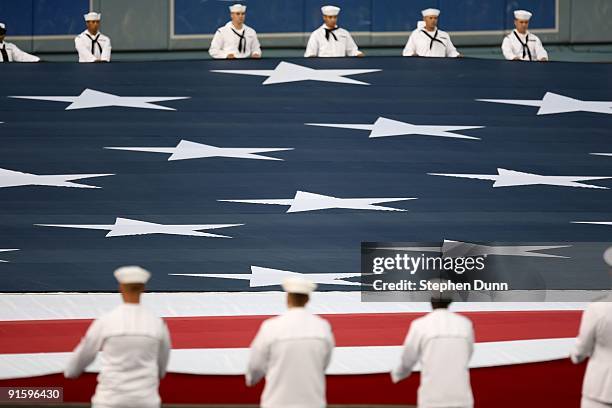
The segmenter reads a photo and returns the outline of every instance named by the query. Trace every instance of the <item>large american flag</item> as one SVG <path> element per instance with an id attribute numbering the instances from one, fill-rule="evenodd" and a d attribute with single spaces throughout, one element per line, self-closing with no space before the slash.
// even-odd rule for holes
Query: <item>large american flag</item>
<path id="1" fill-rule="evenodd" d="M 162 384 L 162 396 L 169 402 L 256 402 L 258 389 L 245 391 L 240 379 L 249 344 L 261 321 L 285 308 L 278 280 L 287 273 L 352 274 L 360 272 L 360 243 L 457 240 L 473 242 L 606 242 L 610 236 L 611 151 L 612 71 L 608 64 L 523 64 L 499 61 L 368 58 L 362 59 L 161 62 L 78 65 L 70 64 L 8 65 L 0 66 L 4 79 L 0 103 L 0 260 L 0 347 L 0 384 L 63 384 L 67 400 L 86 400 L 93 384 L 90 375 L 76 383 L 61 380 L 62 364 L 92 319 L 119 303 L 112 269 L 125 264 L 139 264 L 154 273 L 144 303 L 168 320 L 174 348 L 168 379 Z M 478 344 L 472 364 L 476 400 L 485 403 L 510 390 L 505 381 L 518 375 L 523 392 L 538 390 L 544 404 L 551 401 L 546 386 L 531 380 L 552 371 L 561 373 L 565 391 L 555 393 L 559 407 L 579 397 L 581 370 L 563 360 L 572 344 L 585 303 L 525 303 L 460 303 L 455 308 L 474 319 Z M 310 307 L 330 320 L 338 343 L 330 370 L 330 402 L 414 403 L 415 378 L 394 388 L 385 374 L 395 362 L 410 321 L 427 310 L 425 304 L 361 302 L 358 285 L 322 284 Z M 503 404 L 516 404 L 520 397 L 510 395 Z"/>

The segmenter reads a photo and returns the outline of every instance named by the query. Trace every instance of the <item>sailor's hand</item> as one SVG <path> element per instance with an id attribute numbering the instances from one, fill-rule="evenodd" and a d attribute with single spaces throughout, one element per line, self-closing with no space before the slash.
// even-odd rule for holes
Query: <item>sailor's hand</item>
<path id="1" fill-rule="evenodd" d="M 366 55 L 362 52 L 360 52 L 355 56 L 358 57 L 363 57 Z"/>
<path id="2" fill-rule="evenodd" d="M 251 58 L 257 59 L 261 58 L 261 55 L 258 53 L 253 53 L 251 56 Z"/>
<path id="3" fill-rule="evenodd" d="M 235 59 L 235 55 L 233 54 L 228 54 L 226 58 L 229 59 Z"/>
<path id="4" fill-rule="evenodd" d="M 548 62 L 548 59 L 546 58 L 542 58 L 538 61 L 543 62 Z"/>

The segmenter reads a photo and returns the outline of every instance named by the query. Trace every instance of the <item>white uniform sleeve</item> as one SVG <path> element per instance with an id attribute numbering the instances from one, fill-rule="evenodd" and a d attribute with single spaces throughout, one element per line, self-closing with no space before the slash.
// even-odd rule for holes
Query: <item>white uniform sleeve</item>
<path id="1" fill-rule="evenodd" d="M 356 43 L 355 42 L 351 34 L 347 32 L 348 38 L 347 37 L 346 50 L 346 55 L 352 57 L 354 57 L 360 54 L 361 54 Z"/>
<path id="2" fill-rule="evenodd" d="M 270 351 L 270 344 L 268 341 L 266 331 L 266 322 L 264 322 L 260 328 L 250 347 L 249 359 L 245 376 L 246 386 L 252 386 L 258 383 L 266 374 Z"/>
<path id="3" fill-rule="evenodd" d="M 326 369 L 329 365 L 331 361 L 332 354 L 335 347 L 335 341 L 331 327 L 332 326 L 328 324 L 328 339 L 327 343 L 326 343 L 328 347 L 325 362 L 325 367 Z"/>
<path id="4" fill-rule="evenodd" d="M 257 33 L 255 33 L 254 38 L 254 40 L 252 48 L 251 56 L 254 54 L 259 54 L 261 57 L 262 53 L 261 47 L 257 36 Z"/>
<path id="5" fill-rule="evenodd" d="M 40 58 L 36 56 L 27 53 L 21 50 L 15 45 L 13 43 L 12 47 L 13 61 L 16 62 L 39 62 Z"/>
<path id="6" fill-rule="evenodd" d="M 396 383 L 410 376 L 413 368 L 419 359 L 420 349 L 420 342 L 418 330 L 413 324 L 410 328 L 403 346 L 402 352 L 399 365 L 391 371 L 392 382 Z"/>
<path id="7" fill-rule="evenodd" d="M 209 54 L 216 59 L 223 59 L 227 58 L 227 53 L 222 50 L 224 43 L 223 35 L 221 31 L 217 29 L 217 31 L 213 37 L 209 50 Z"/>
<path id="8" fill-rule="evenodd" d="M 109 37 L 108 39 L 108 45 L 106 46 L 102 49 L 101 58 L 100 57 L 101 60 L 106 62 L 110 62 L 111 58 L 111 41 Z"/>
<path id="9" fill-rule="evenodd" d="M 578 364 L 591 355 L 593 351 L 595 343 L 595 335 L 597 323 L 597 317 L 595 314 L 595 310 L 591 307 L 587 307 L 583 314 L 581 321 L 579 332 L 574 348 L 570 355 L 572 362 Z"/>
<path id="10" fill-rule="evenodd" d="M 304 57 L 317 57 L 318 55 L 319 44 L 316 35 L 316 31 L 314 31 L 310 36 L 309 41 L 308 41 Z"/>
<path id="11" fill-rule="evenodd" d="M 446 57 L 450 57 L 455 58 L 459 56 L 460 54 L 455 47 L 451 40 L 450 36 L 448 36 L 448 42 L 446 45 Z"/>
<path id="12" fill-rule="evenodd" d="M 162 331 L 162 336 L 158 353 L 158 358 L 159 378 L 163 378 L 166 373 L 170 355 L 171 345 L 170 337 L 168 329 L 166 324 L 162 323 L 163 326 Z"/>
<path id="13" fill-rule="evenodd" d="M 63 375 L 67 378 L 75 378 L 79 377 L 86 367 L 94 361 L 98 352 L 101 348 L 103 339 L 102 334 L 102 325 L 100 321 L 96 319 L 90 326 L 85 335 L 73 352 L 70 357 L 66 368 Z"/>
<path id="14" fill-rule="evenodd" d="M 469 358 L 471 359 L 472 356 L 474 351 L 474 346 L 475 340 L 473 324 L 470 321 L 470 332 L 468 340 L 469 344 Z"/>
<path id="15" fill-rule="evenodd" d="M 405 57 L 413 56 L 416 52 L 416 47 L 415 42 L 413 36 L 414 38 L 415 33 L 413 31 L 409 37 L 409 38 L 403 50 L 402 55 Z"/>
<path id="16" fill-rule="evenodd" d="M 545 50 L 541 41 L 539 38 L 536 38 L 536 43 L 535 47 L 536 53 L 536 59 L 539 61 L 543 59 L 549 60 L 548 59 L 548 54 L 546 50 Z"/>
<path id="17" fill-rule="evenodd" d="M 517 57 L 514 53 L 512 49 L 511 39 L 507 36 L 506 36 L 503 41 L 502 46 L 502 52 L 506 60 L 512 60 Z"/>
<path id="18" fill-rule="evenodd" d="M 91 53 L 89 45 L 80 37 L 78 35 L 75 39 L 75 47 L 78 53 L 79 58 L 79 62 L 95 62 L 96 60 L 95 56 Z"/>

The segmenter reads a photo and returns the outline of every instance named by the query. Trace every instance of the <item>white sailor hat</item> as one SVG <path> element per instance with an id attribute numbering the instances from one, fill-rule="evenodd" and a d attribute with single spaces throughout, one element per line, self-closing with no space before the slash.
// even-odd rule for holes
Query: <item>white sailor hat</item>
<path id="1" fill-rule="evenodd" d="M 316 289 L 317 285 L 313 282 L 309 280 L 305 279 L 301 277 L 287 277 L 282 282 L 282 287 L 284 291 L 288 293 L 292 293 L 308 295 Z"/>
<path id="2" fill-rule="evenodd" d="M 233 4 L 235 5 L 229 6 L 229 9 L 231 13 L 237 12 L 244 13 L 246 12 L 247 5 L 237 4 Z"/>
<path id="3" fill-rule="evenodd" d="M 528 11 L 524 10 L 516 10 L 515 9 L 514 14 L 515 19 L 520 20 L 530 20 L 531 16 L 532 18 L 532 13 Z"/>
<path id="4" fill-rule="evenodd" d="M 612 247 L 609 247 L 604 253 L 603 257 L 606 264 L 612 267 Z"/>
<path id="5" fill-rule="evenodd" d="M 118 282 L 124 284 L 134 284 L 138 283 L 143 284 L 147 283 L 151 275 L 148 271 L 138 266 L 125 266 L 121 267 L 114 271 L 114 275 Z"/>
<path id="6" fill-rule="evenodd" d="M 341 9 L 340 8 L 335 6 L 328 5 L 326 6 L 321 7 L 321 11 L 323 15 L 330 16 L 337 16 L 339 13 Z"/>
<path id="7" fill-rule="evenodd" d="M 90 12 L 84 15 L 84 19 L 86 22 L 89 21 L 99 21 L 101 18 L 101 14 L 99 13 L 94 12 Z"/>
<path id="8" fill-rule="evenodd" d="M 421 13 L 423 17 L 432 16 L 439 16 L 441 10 L 433 8 L 429 8 L 421 11 Z"/>

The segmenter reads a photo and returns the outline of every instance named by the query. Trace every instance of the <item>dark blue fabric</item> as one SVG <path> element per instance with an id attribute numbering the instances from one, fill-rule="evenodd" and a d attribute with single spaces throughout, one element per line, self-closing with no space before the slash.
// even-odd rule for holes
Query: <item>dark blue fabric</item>
<path id="1" fill-rule="evenodd" d="M 168 273 L 248 273 L 251 265 L 303 272 L 351 272 L 359 270 L 360 242 L 461 240 L 468 241 L 609 241 L 612 227 L 569 224 L 576 220 L 612 221 L 611 191 L 543 186 L 492 188 L 490 181 L 427 176 L 429 172 L 495 174 L 497 167 L 549 175 L 612 176 L 612 158 L 588 155 L 592 152 L 609 152 L 612 114 L 576 113 L 536 116 L 537 108 L 477 102 L 476 98 L 539 99 L 548 91 L 584 100 L 612 100 L 612 66 L 608 64 L 532 63 L 461 59 L 366 58 L 362 59 L 298 59 L 291 62 L 315 68 L 380 68 L 382 72 L 353 76 L 372 85 L 366 86 L 313 82 L 261 86 L 264 77 L 210 73 L 210 69 L 274 69 L 279 60 L 77 64 L 1 64 L 0 74 L 4 78 L 0 102 L 0 167 L 37 174 L 114 173 L 118 175 L 84 180 L 102 190 L 49 187 L 0 188 L 0 248 L 21 248 L 18 252 L 0 253 L 0 277 L 0 291 L 82 291 L 113 290 L 116 286 L 110 271 L 122 264 L 138 264 L 153 270 L 152 290 L 233 290 L 244 288 L 245 282 L 169 277 Z M 340 197 L 415 197 L 419 200 L 388 204 L 409 212 L 387 212 L 335 210 L 286 214 L 287 207 L 216 202 L 217 199 L 292 198 L 297 189 Z M 247 225 L 217 231 L 235 238 L 223 239 L 160 235 L 105 238 L 106 231 L 36 227 L 32 224 L 112 224 L 117 216 L 167 224 L 243 223 Z M 268 154 L 286 161 L 243 160 L 220 158 L 168 162 L 165 154 L 104 150 L 105 146 L 175 146 L 182 139 L 224 147 L 292 147 L 296 150 Z M 369 140 L 367 131 L 303 126 L 306 122 L 373 123 L 380 116 L 416 124 L 482 126 L 487 128 L 463 132 L 483 139 L 475 141 L 419 136 L 401 136 Z M 160 103 L 178 109 L 174 112 L 113 107 L 65 111 L 66 103 L 11 99 L 9 95 L 77 96 L 85 87 L 124 96 L 188 96 L 192 99 Z M 612 179 L 591 182 L 612 188 Z"/>
<path id="2" fill-rule="evenodd" d="M 487 1 L 471 0 L 336 0 L 333 4 L 341 8 L 340 25 L 352 31 L 378 32 L 411 31 L 416 28 L 416 22 L 422 19 L 421 10 L 426 8 L 433 7 L 441 9 L 440 26 L 445 31 L 482 31 L 497 30 L 502 31 L 513 27 L 513 11 L 522 8 L 533 11 L 534 16 L 530 24 L 532 28 L 541 28 L 554 29 L 557 11 L 556 0 L 491 0 Z M 247 23 L 261 33 L 310 32 L 322 24 L 320 7 L 328 3 L 317 0 L 250 0 L 242 3 L 247 5 Z M 189 0 L 175 0 L 174 12 L 175 20 L 175 35 L 210 34 L 228 21 L 228 2 Z"/>

